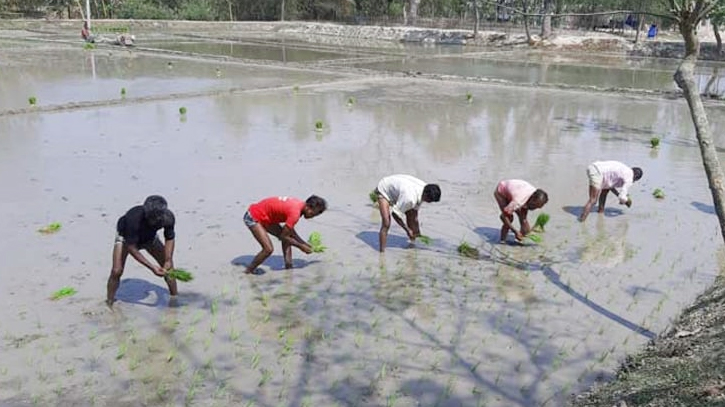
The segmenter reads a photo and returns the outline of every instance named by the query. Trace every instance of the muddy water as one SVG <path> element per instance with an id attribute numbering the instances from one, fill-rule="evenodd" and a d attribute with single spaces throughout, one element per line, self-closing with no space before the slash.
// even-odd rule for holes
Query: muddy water
<path id="1" fill-rule="evenodd" d="M 650 90 L 675 90 L 677 87 L 672 77 L 676 67 L 675 61 L 662 61 L 643 63 L 638 59 L 634 61 L 613 59 L 619 63 L 613 65 L 611 61 L 602 65 L 595 61 L 596 65 L 591 62 L 582 61 L 578 58 L 562 58 L 558 60 L 544 59 L 517 54 L 510 56 L 503 54 L 494 56 L 488 55 L 478 58 L 440 58 L 436 59 L 414 58 L 380 62 L 357 64 L 361 67 L 389 71 L 406 71 L 491 78 L 519 83 L 538 83 L 586 86 L 645 89 Z M 696 73 L 696 81 L 703 92 L 709 80 L 714 77 L 711 91 L 716 94 L 725 94 L 725 65 L 709 63 L 699 67 Z M 520 58 L 511 58 L 516 55 Z"/>
<path id="2" fill-rule="evenodd" d="M 0 182 L 9 192 L 0 196 L 0 229 L 13 232 L 0 241 L 4 297 L 1 318 L 0 401 L 13 405 L 303 405 L 561 405 L 565 396 L 608 374 L 626 352 L 639 348 L 715 277 L 722 244 L 686 107 L 682 101 L 646 100 L 581 93 L 373 78 L 337 82 L 329 75 L 329 84 L 290 89 L 0 117 Z M 178 219 L 175 263 L 195 273 L 195 281 L 181 285 L 179 298 L 171 301 L 163 283 L 130 259 L 113 314 L 103 304 L 116 218 L 152 192 L 166 196 Z M 295 271 L 283 271 L 279 247 L 265 266 L 265 276 L 243 277 L 243 266 L 259 248 L 241 220 L 248 204 L 276 194 L 305 197 L 313 192 L 327 198 L 330 208 L 318 218 L 299 221 L 299 235 L 320 231 L 328 251 L 307 256 L 295 251 Z M 366 195 L 382 175 L 403 171 L 442 185 L 443 201 L 422 207 L 420 223 L 433 244 L 410 247 L 400 229 L 393 227 L 387 253 L 376 252 L 379 216 Z M 552 216 L 540 246 L 496 245 L 499 223 L 492 192 L 499 178 L 523 177 L 550 193 L 545 211 Z M 644 168 L 644 177 L 632 190 L 634 206 L 629 210 L 612 203 L 604 215 L 592 214 L 584 225 L 575 220 L 587 196 L 586 165 L 596 159 L 615 159 Z M 723 110 L 710 111 L 717 146 L 725 148 Z M 454 249 L 463 239 L 481 250 L 479 260 L 461 259 Z M 49 295 L 63 285 L 77 288 L 76 296 L 52 302 Z M 266 80 L 272 73 L 258 69 L 229 80 Z M 73 93 L 79 83 L 57 78 L 57 94 Z M 61 231 L 48 236 L 36 231 L 51 222 L 62 222 Z M 301 84 L 321 75 L 297 72 Z M 648 148 L 652 136 L 663 138 L 658 150 Z M 189 109 L 184 121 L 177 115 L 180 102 Z M 652 198 L 654 188 L 665 190 L 665 200 Z M 318 119 L 324 123 L 322 132 L 313 130 Z"/>
<path id="3" fill-rule="evenodd" d="M 277 46 L 230 42 L 224 43 L 190 42 L 184 43 L 168 43 L 148 44 L 147 47 L 162 49 L 208 55 L 219 55 L 238 58 L 251 59 L 268 60 L 284 62 L 304 62 L 321 60 L 336 59 L 349 57 L 349 55 L 342 53 L 320 51 L 282 45 Z"/>
<path id="4" fill-rule="evenodd" d="M 38 105 L 54 105 L 78 102 L 156 97 L 160 95 L 222 91 L 232 89 L 252 89 L 256 88 L 300 85 L 323 78 L 309 73 L 302 75 L 297 71 L 271 68 L 265 69 L 183 59 L 172 59 L 144 55 L 137 52 L 101 49 L 86 51 L 76 49 L 60 51 L 43 50 L 43 59 L 38 59 L 26 51 L 6 50 L 0 62 L 3 79 L 0 83 L 0 110 L 15 109 L 28 106 L 28 97 L 35 96 Z"/>

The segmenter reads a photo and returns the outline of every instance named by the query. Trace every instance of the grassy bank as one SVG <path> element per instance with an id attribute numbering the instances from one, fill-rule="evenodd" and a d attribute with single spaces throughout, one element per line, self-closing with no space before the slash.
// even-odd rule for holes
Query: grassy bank
<path id="1" fill-rule="evenodd" d="M 693 305 L 685 309 L 669 329 L 649 344 L 640 353 L 628 356 L 616 374 L 616 380 L 597 386 L 589 392 L 575 397 L 571 402 L 572 406 L 630 407 L 634 406 L 663 407 L 685 406 L 689 407 L 704 406 L 725 406 L 725 278 L 720 275 L 710 289 L 697 298 Z"/>

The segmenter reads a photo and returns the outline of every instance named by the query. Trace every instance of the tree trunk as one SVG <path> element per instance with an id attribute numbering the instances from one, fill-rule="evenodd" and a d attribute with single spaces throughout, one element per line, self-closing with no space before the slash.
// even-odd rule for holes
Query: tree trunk
<path id="1" fill-rule="evenodd" d="M 725 241 L 725 175 L 720 164 L 715 146 L 712 139 L 707 114 L 704 108 L 694 76 L 694 70 L 699 52 L 699 41 L 695 32 L 699 19 L 694 19 L 687 13 L 683 11 L 680 16 L 679 28 L 685 42 L 685 55 L 674 76 L 675 81 L 682 91 L 688 104 L 694 125 L 702 159 L 720 226 L 722 236 Z"/>
<path id="2" fill-rule="evenodd" d="M 522 10 L 524 14 L 523 16 L 525 32 L 527 43 L 531 45 L 532 41 L 530 30 L 529 27 L 528 5 L 528 0 L 522 0 Z"/>
<path id="3" fill-rule="evenodd" d="M 407 25 L 415 26 L 416 22 L 418 15 L 418 7 L 420 3 L 421 0 L 410 0 L 410 7 L 408 15 L 408 20 L 406 24 Z"/>
<path id="4" fill-rule="evenodd" d="M 285 0 L 282 0 L 281 5 L 280 17 L 280 21 L 285 21 Z"/>
<path id="5" fill-rule="evenodd" d="M 717 45 L 717 54 L 720 55 L 723 53 L 723 49 L 722 40 L 719 30 L 719 28 L 718 24 L 713 23 L 713 30 Z"/>
<path id="6" fill-rule="evenodd" d="M 478 2 L 477 0 L 473 0 L 474 16 L 474 34 L 473 32 L 474 38 L 474 42 L 478 35 L 479 27 L 480 23 L 480 19 L 478 6 Z"/>
<path id="7" fill-rule="evenodd" d="M 228 21 L 232 21 L 234 20 L 233 16 L 232 5 L 231 0 L 228 0 L 229 12 L 229 16 L 230 20 Z"/>
<path id="8" fill-rule="evenodd" d="M 551 6 L 552 0 L 544 0 L 544 10 L 543 12 L 544 16 L 542 22 L 541 38 L 546 39 L 550 37 L 552 33 L 552 27 Z"/>

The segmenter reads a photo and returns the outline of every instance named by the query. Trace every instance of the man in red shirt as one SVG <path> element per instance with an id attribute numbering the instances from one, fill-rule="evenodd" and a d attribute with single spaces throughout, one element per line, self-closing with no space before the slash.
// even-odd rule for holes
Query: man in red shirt
<path id="1" fill-rule="evenodd" d="M 245 274 L 256 274 L 257 267 L 263 263 L 273 252 L 273 246 L 268 232 L 282 241 L 282 246 L 285 268 L 292 269 L 292 246 L 296 247 L 307 254 L 312 253 L 312 247 L 295 232 L 294 227 L 302 216 L 307 219 L 313 218 L 326 210 L 326 201 L 316 195 L 312 195 L 305 201 L 290 197 L 274 197 L 268 198 L 251 205 L 244 215 L 244 221 L 262 248 L 245 270 Z"/>

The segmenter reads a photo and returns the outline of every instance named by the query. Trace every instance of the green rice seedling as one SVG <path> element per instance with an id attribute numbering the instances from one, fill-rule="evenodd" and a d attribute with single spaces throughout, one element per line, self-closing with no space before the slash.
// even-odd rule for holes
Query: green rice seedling
<path id="1" fill-rule="evenodd" d="M 548 223 L 550 219 L 550 215 L 546 213 L 542 213 L 537 216 L 533 229 L 533 231 L 541 233 L 545 231 L 545 227 L 547 223 Z"/>
<path id="2" fill-rule="evenodd" d="M 653 196 L 657 199 L 664 199 L 665 195 L 664 191 L 662 189 L 658 188 L 656 188 L 653 192 Z"/>
<path id="3" fill-rule="evenodd" d="M 61 223 L 57 222 L 54 222 L 42 228 L 38 229 L 38 232 L 45 234 L 52 234 L 58 232 L 62 227 Z"/>
<path id="4" fill-rule="evenodd" d="M 472 103 L 473 99 L 473 96 L 471 92 L 467 92 L 466 95 L 466 100 L 468 103 Z"/>
<path id="5" fill-rule="evenodd" d="M 298 85 L 294 85 L 292 90 L 293 90 L 294 93 L 298 93 L 299 91 L 299 87 Z"/>
<path id="6" fill-rule="evenodd" d="M 29 105 L 31 106 L 35 106 L 37 103 L 37 98 L 34 96 L 30 96 L 28 99 Z"/>
<path id="7" fill-rule="evenodd" d="M 86 43 L 84 44 L 83 49 L 86 50 L 92 50 L 96 48 L 95 44 L 86 42 L 88 43 Z"/>
<path id="8" fill-rule="evenodd" d="M 369 193 L 369 198 L 373 205 L 377 205 L 378 203 L 378 195 L 376 191 L 374 190 Z"/>
<path id="9" fill-rule="evenodd" d="M 126 343 L 121 343 L 121 346 L 120 344 L 116 357 L 117 361 L 118 360 L 122 359 L 125 355 L 127 351 L 127 347 Z"/>
<path id="10" fill-rule="evenodd" d="M 318 120 L 316 121 L 315 122 L 315 130 L 319 132 L 323 131 L 324 129 L 324 125 L 323 121 L 319 120 Z"/>
<path id="11" fill-rule="evenodd" d="M 263 386 L 272 378 L 272 374 L 271 370 L 262 368 L 262 376 L 259 382 L 258 383 L 258 387 L 262 387 Z"/>
<path id="12" fill-rule="evenodd" d="M 66 286 L 68 287 L 63 287 L 52 294 L 51 297 L 52 300 L 56 300 L 74 295 L 78 291 L 72 287 Z"/>
<path id="13" fill-rule="evenodd" d="M 535 243 L 539 244 L 540 243 L 543 241 L 543 238 L 539 235 L 535 233 L 530 233 L 525 237 Z"/>
<path id="14" fill-rule="evenodd" d="M 193 280 L 193 275 L 189 272 L 184 269 L 176 268 L 175 268 L 171 270 L 166 274 L 169 278 L 184 282 L 188 282 Z"/>
<path id="15" fill-rule="evenodd" d="M 126 88 L 124 87 L 122 87 L 120 91 L 120 95 L 125 98 L 125 97 L 127 93 Z"/>
<path id="16" fill-rule="evenodd" d="M 655 136 L 650 139 L 650 142 L 651 148 L 657 148 L 660 144 L 660 138 Z"/>
<path id="17" fill-rule="evenodd" d="M 428 236 L 424 235 L 420 235 L 417 239 L 421 241 L 423 243 L 427 245 L 429 245 L 432 243 L 432 239 Z"/>
<path id="18" fill-rule="evenodd" d="M 458 247 L 457 249 L 458 253 L 466 257 L 477 259 L 479 256 L 479 250 L 469 244 L 465 241 L 463 241 Z"/>
<path id="19" fill-rule="evenodd" d="M 326 248 L 322 243 L 321 235 L 320 232 L 314 231 L 309 235 L 308 241 L 314 253 L 319 253 L 323 252 L 327 249 Z"/>
<path id="20" fill-rule="evenodd" d="M 179 112 L 181 115 L 185 115 L 187 112 L 187 108 L 183 106 L 179 108 Z"/>
<path id="21" fill-rule="evenodd" d="M 354 97 L 349 97 L 347 101 L 347 105 L 348 107 L 352 107 L 354 105 L 355 101 Z"/>

